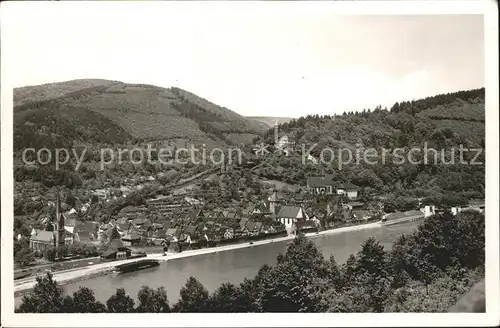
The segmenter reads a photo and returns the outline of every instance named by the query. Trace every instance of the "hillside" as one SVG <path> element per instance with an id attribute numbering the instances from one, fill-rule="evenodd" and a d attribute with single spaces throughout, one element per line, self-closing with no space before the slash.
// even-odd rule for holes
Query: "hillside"
<path id="1" fill-rule="evenodd" d="M 294 118 L 284 117 L 263 117 L 251 116 L 247 116 L 247 118 L 258 122 L 263 124 L 267 127 L 273 127 L 276 123 L 281 124 L 290 122 Z"/>
<path id="2" fill-rule="evenodd" d="M 226 108 L 218 106 L 202 98 L 183 90 L 176 88 L 167 89 L 150 85 L 134 84 L 103 80 L 75 80 L 71 81 L 19 88 L 14 90 L 14 118 L 15 148 L 19 149 L 32 145 L 33 136 L 37 136 L 39 144 L 50 144 L 55 135 L 60 135 L 62 143 L 89 143 L 100 142 L 116 144 L 138 141 L 183 140 L 196 144 L 206 143 L 210 146 L 232 144 L 236 142 L 249 143 L 254 137 L 265 132 L 266 128 L 261 124 L 237 114 Z"/>
<path id="3" fill-rule="evenodd" d="M 459 165 L 459 147 L 484 148 L 485 136 L 485 116 L 484 89 L 477 89 L 395 104 L 390 110 L 379 107 L 361 112 L 346 112 L 342 115 L 327 116 L 311 115 L 290 121 L 279 126 L 280 135 L 286 134 L 296 141 L 296 146 L 291 156 L 273 154 L 253 160 L 260 165 L 253 171 L 263 178 L 279 180 L 294 184 L 304 182 L 307 176 L 330 174 L 340 181 L 351 182 L 370 192 L 400 193 L 420 197 L 450 193 L 458 193 L 465 196 L 484 197 L 484 151 L 477 159 L 482 165 Z M 356 149 L 375 148 L 381 154 L 380 149 L 389 150 L 386 163 L 382 165 L 380 155 L 376 164 L 357 163 L 353 161 L 348 165 L 338 166 L 338 149 L 350 149 L 354 157 Z M 428 164 L 414 165 L 407 162 L 403 165 L 393 164 L 394 156 L 392 152 L 396 149 L 401 149 L 406 156 L 411 148 L 424 149 L 425 145 L 438 151 L 438 163 L 433 163 L 433 156 Z M 325 163 L 302 162 L 302 147 L 308 149 L 313 145 L 317 146 L 309 153 L 319 160 L 322 149 L 333 149 L 335 158 L 332 162 L 327 151 Z M 274 138 L 274 132 L 269 130 L 260 141 L 272 145 Z M 455 163 L 443 164 L 440 158 L 443 150 L 449 160 L 453 149 Z M 475 153 L 465 153 L 464 159 L 471 159 Z"/>

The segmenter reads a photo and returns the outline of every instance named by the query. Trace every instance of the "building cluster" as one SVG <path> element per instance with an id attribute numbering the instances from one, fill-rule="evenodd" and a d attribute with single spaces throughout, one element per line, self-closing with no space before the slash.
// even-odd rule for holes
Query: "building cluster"
<path id="1" fill-rule="evenodd" d="M 286 192 L 275 190 L 265 199 L 238 207 L 229 205 L 225 208 L 208 210 L 199 200 L 181 195 L 169 195 L 147 200 L 146 205 L 125 207 L 113 218 L 105 223 L 80 220 L 69 211 L 63 213 L 59 197 L 56 202 L 56 220 L 51 229 L 40 230 L 32 229 L 30 244 L 31 248 L 42 253 L 53 247 L 58 248 L 76 243 L 90 244 L 101 246 L 103 250 L 102 256 L 109 259 L 129 257 L 133 247 L 156 246 L 175 251 L 274 237 L 302 231 L 316 231 L 334 228 L 344 224 L 352 224 L 378 220 L 394 222 L 425 217 L 447 210 L 428 205 L 417 210 L 384 214 L 382 204 L 361 202 L 359 198 L 359 188 L 352 184 L 339 182 L 328 176 L 308 178 L 306 192 Z M 484 213 L 484 201 L 471 201 L 468 206 L 450 208 L 453 215 L 465 210 L 476 210 Z"/>

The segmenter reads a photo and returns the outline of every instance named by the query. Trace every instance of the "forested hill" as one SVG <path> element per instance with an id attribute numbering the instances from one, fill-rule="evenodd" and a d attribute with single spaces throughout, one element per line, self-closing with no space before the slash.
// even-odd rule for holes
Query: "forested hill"
<path id="1" fill-rule="evenodd" d="M 435 96 L 413 101 L 396 103 L 390 109 L 377 107 L 359 112 L 346 112 L 341 115 L 327 116 L 311 115 L 290 121 L 279 125 L 280 135 L 287 134 L 296 144 L 294 154 L 288 157 L 274 154 L 264 159 L 257 159 L 262 164 L 255 171 L 263 177 L 285 181 L 291 183 L 304 183 L 305 178 L 312 175 L 333 174 L 337 179 L 351 182 L 365 189 L 380 192 L 392 192 L 409 193 L 415 196 L 422 196 L 452 192 L 480 198 L 484 193 L 484 165 L 447 165 L 443 164 L 413 165 L 406 163 L 402 165 L 381 164 L 373 165 L 356 164 L 344 166 L 340 171 L 334 160 L 331 165 L 323 164 L 301 163 L 302 146 L 307 151 L 313 144 L 317 145 L 310 153 L 317 158 L 326 147 L 336 150 L 346 148 L 353 150 L 370 148 L 394 150 L 399 147 L 408 150 L 412 147 L 423 148 L 425 144 L 440 151 L 444 149 L 447 156 L 454 146 L 458 150 L 459 145 L 471 148 L 483 148 L 485 141 L 485 88 Z M 263 141 L 272 145 L 274 138 L 274 132 L 271 128 L 263 138 L 255 140 L 256 144 Z M 476 160 L 484 162 L 484 151 Z"/>
<path id="2" fill-rule="evenodd" d="M 197 144 L 220 145 L 246 143 L 256 136 L 266 131 L 267 126 L 246 118 L 228 109 L 214 104 L 189 92 L 176 88 L 168 89 L 150 85 L 136 84 L 128 84 L 116 81 L 100 80 L 74 80 L 65 82 L 19 88 L 14 90 L 14 148 L 63 146 L 70 147 L 76 142 L 83 143 L 100 143 L 117 144 L 131 142 L 159 140 L 173 140 L 180 139 Z"/>
<path id="3" fill-rule="evenodd" d="M 484 128 L 485 112 L 485 106 L 484 102 L 485 88 L 434 96 L 412 101 L 396 103 L 389 109 L 378 106 L 373 109 L 366 109 L 360 112 L 345 112 L 341 115 L 328 116 L 311 115 L 280 124 L 280 131 L 294 137 L 295 141 L 299 143 L 308 143 L 315 142 L 327 144 L 353 145 L 361 143 L 366 147 L 404 147 L 423 142 L 436 143 L 440 146 L 450 146 L 454 144 L 467 144 L 471 146 L 481 146 L 484 142 L 485 132 Z M 265 136 L 269 142 L 273 139 L 274 130 L 269 130 Z"/>

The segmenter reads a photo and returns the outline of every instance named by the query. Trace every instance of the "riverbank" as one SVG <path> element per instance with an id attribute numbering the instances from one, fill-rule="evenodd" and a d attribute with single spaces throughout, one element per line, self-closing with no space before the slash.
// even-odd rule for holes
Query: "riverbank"
<path id="1" fill-rule="evenodd" d="M 293 240 L 294 235 L 288 235 L 288 236 L 271 239 L 256 241 L 252 243 L 233 244 L 224 246 L 185 251 L 180 253 L 167 253 L 167 255 L 159 254 L 148 254 L 147 259 L 156 259 L 160 261 L 167 261 L 184 258 L 245 248 L 256 247 L 267 244 Z M 61 285 L 77 281 L 89 279 L 110 273 L 115 266 L 135 261 L 138 259 L 128 259 L 126 260 L 114 261 L 101 263 L 85 267 L 55 272 L 53 274 L 54 279 L 58 281 Z M 322 231 L 320 232 L 306 233 L 306 237 L 313 238 L 321 236 L 338 234 L 347 232 L 367 229 L 380 228 L 381 224 L 377 222 L 357 225 Z M 14 290 L 16 298 L 17 297 L 32 289 L 36 283 L 36 277 L 15 281 Z"/>

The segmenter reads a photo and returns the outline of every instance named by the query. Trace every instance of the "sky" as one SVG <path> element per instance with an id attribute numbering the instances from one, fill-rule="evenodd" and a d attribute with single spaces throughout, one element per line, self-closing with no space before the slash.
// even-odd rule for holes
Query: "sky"
<path id="1" fill-rule="evenodd" d="M 380 105 L 390 107 L 394 102 L 484 86 L 484 43 L 483 20 L 482 15 L 360 16 L 338 15 L 328 11 L 283 11 L 279 12 L 236 9 L 229 14 L 223 10 L 208 10 L 204 7 L 186 6 L 164 10 L 123 4 L 119 7 L 82 12 L 69 6 L 53 7 L 46 10 L 10 12 L 2 26 L 8 29 L 13 60 L 8 67 L 10 82 L 16 87 L 85 78 L 99 78 L 134 83 L 146 83 L 164 87 L 177 86 L 247 116 L 271 116 L 298 117 L 309 114 L 331 114 L 374 107 Z"/>

